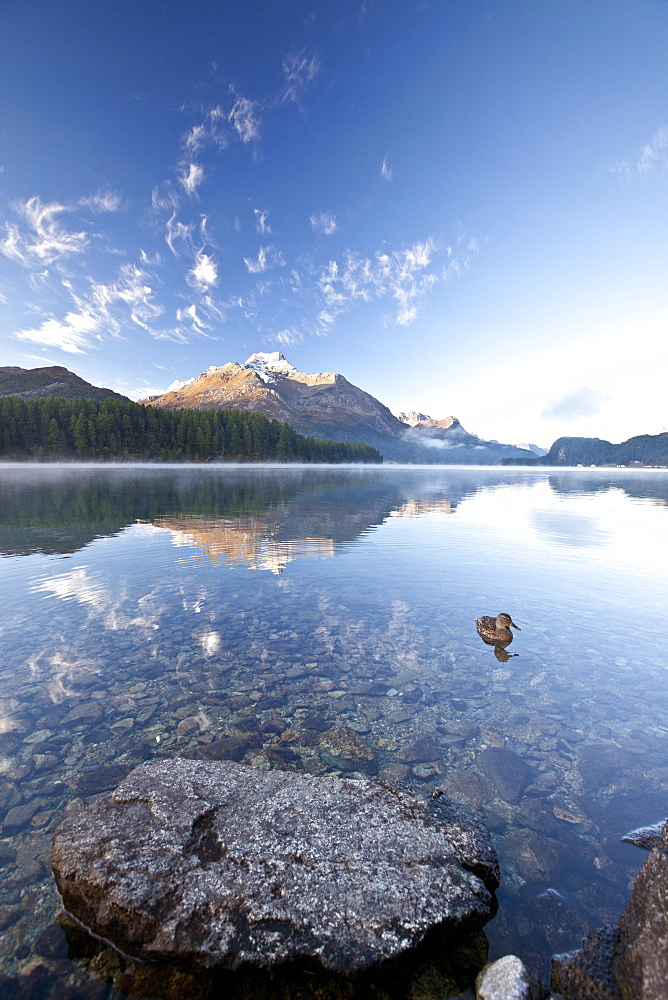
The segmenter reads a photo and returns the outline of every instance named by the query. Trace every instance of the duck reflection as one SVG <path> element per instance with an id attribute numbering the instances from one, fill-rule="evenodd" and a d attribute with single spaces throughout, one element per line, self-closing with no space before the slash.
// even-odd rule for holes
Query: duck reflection
<path id="1" fill-rule="evenodd" d="M 516 656 L 520 655 L 517 653 L 508 653 L 506 649 L 502 646 L 498 645 L 494 647 L 494 652 L 495 658 L 499 661 L 503 663 L 507 662 L 510 658 Z"/>
<path id="2" fill-rule="evenodd" d="M 494 646 L 494 656 L 501 662 L 506 662 L 512 656 L 520 655 L 507 653 L 505 648 L 513 641 L 513 635 L 511 627 L 517 630 L 522 630 L 513 621 L 510 615 L 506 613 L 500 613 L 496 617 L 488 616 L 482 616 L 476 620 L 476 628 L 479 635 L 485 644 Z"/>

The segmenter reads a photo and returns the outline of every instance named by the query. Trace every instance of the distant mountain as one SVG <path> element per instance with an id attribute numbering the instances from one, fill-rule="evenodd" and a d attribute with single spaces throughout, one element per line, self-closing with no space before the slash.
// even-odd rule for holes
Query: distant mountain
<path id="1" fill-rule="evenodd" d="M 541 464 L 556 466 L 561 465 L 611 465 L 650 464 L 668 465 L 668 431 L 655 435 L 639 435 L 619 444 L 613 444 L 603 439 L 578 437 L 563 437 L 554 442 Z"/>
<path id="2" fill-rule="evenodd" d="M 649 465 L 668 466 L 668 430 L 656 435 L 639 435 L 619 444 L 614 444 L 603 439 L 579 437 L 562 437 L 556 440 L 546 454 L 542 457 L 531 456 L 525 453 L 524 457 L 519 459 L 514 457 L 504 460 L 502 464 L 515 465 L 536 465 L 553 467 L 590 466 L 616 466 Z"/>
<path id="3" fill-rule="evenodd" d="M 538 457 L 542 457 L 546 455 L 548 451 L 548 449 L 539 446 L 533 443 L 519 443 L 515 446 L 518 448 L 530 452 L 534 455 Z"/>
<path id="4" fill-rule="evenodd" d="M 128 398 L 109 389 L 94 386 L 62 366 L 51 366 L 32 369 L 25 369 L 18 367 L 0 367 L 0 396 L 16 395 L 26 399 L 50 396 L 69 398 L 91 398 L 99 400 L 110 398 L 128 401 Z"/>
<path id="5" fill-rule="evenodd" d="M 220 367 L 212 366 L 198 376 L 173 383 L 164 394 L 146 398 L 140 402 L 162 408 L 230 409 L 259 411 L 269 418 L 287 422 L 301 434 L 341 441 L 356 441 L 371 445 L 381 451 L 386 460 L 435 464 L 493 464 L 505 457 L 520 456 L 524 453 L 515 447 L 485 441 L 465 431 L 455 416 L 439 421 L 421 414 L 405 414 L 410 420 L 399 419 L 382 403 L 335 372 L 308 374 L 300 372 L 278 352 L 253 354 L 242 364 L 231 362 Z"/>

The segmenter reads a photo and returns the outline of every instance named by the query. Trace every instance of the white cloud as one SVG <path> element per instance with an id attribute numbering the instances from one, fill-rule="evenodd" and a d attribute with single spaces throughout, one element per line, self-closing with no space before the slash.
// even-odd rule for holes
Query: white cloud
<path id="1" fill-rule="evenodd" d="M 323 308 L 318 314 L 317 321 L 318 319 L 318 326 L 322 329 L 328 329 L 332 327 L 336 320 L 335 314 Z"/>
<path id="2" fill-rule="evenodd" d="M 388 165 L 387 156 L 385 156 L 383 160 L 380 172 L 381 177 L 385 180 L 389 182 L 393 181 L 393 169 Z"/>
<path id="3" fill-rule="evenodd" d="M 23 220 L 24 228 L 14 223 L 7 223 L 5 227 L 7 235 L 4 241 L 0 241 L 0 252 L 26 266 L 53 264 L 70 255 L 82 253 L 89 245 L 88 233 L 84 232 L 73 232 L 66 229 L 57 218 L 64 213 L 70 211 L 72 207 L 55 202 L 43 203 L 39 197 L 35 196 L 22 203 L 17 203 L 13 206 L 15 213 Z"/>
<path id="4" fill-rule="evenodd" d="M 302 342 L 303 336 L 296 327 L 293 326 L 282 330 L 276 334 L 274 339 L 283 346 L 290 347 Z"/>
<path id="5" fill-rule="evenodd" d="M 96 194 L 80 199 L 80 205 L 90 208 L 96 212 L 116 212 L 120 210 L 122 206 L 122 200 L 119 193 L 109 188 L 99 190 Z"/>
<path id="6" fill-rule="evenodd" d="M 179 176 L 179 180 L 187 194 L 191 197 L 196 196 L 198 188 L 203 181 L 205 176 L 204 169 L 200 164 L 190 163 L 186 168 L 185 164 Z"/>
<path id="7" fill-rule="evenodd" d="M 89 297 L 99 317 L 101 326 L 110 332 L 120 332 L 120 323 L 111 311 L 118 302 L 128 307 L 131 321 L 148 332 L 154 333 L 149 324 L 163 312 L 162 307 L 153 300 L 153 287 L 147 283 L 149 277 L 147 271 L 133 264 L 123 264 L 119 270 L 119 279 L 111 284 L 93 283 Z"/>
<path id="8" fill-rule="evenodd" d="M 176 313 L 176 317 L 179 322 L 189 323 L 196 334 L 204 334 L 210 327 L 201 318 L 197 312 L 197 308 L 195 304 L 191 304 L 186 309 L 178 309 Z"/>
<path id="9" fill-rule="evenodd" d="M 218 279 L 218 273 L 216 264 L 212 257 L 202 252 L 197 252 L 195 259 L 195 265 L 189 272 L 189 281 L 196 287 L 203 291 L 216 284 Z"/>
<path id="10" fill-rule="evenodd" d="M 260 107 L 258 103 L 249 99 L 238 97 L 228 116 L 234 127 L 242 143 L 246 144 L 260 140 L 260 122 L 257 111 Z"/>
<path id="11" fill-rule="evenodd" d="M 96 317 L 90 314 L 68 312 L 63 321 L 52 318 L 43 321 L 40 327 L 18 331 L 15 335 L 17 339 L 57 348 L 65 352 L 75 354 L 86 354 L 84 348 L 88 345 L 90 336 L 98 331 L 98 321 Z"/>
<path id="12" fill-rule="evenodd" d="M 229 143 L 229 134 L 227 126 L 228 117 L 219 105 L 212 107 L 207 111 L 203 121 L 192 127 L 184 136 L 182 142 L 183 147 L 192 155 L 208 145 L 213 145 L 219 148 L 225 148 Z"/>
<path id="13" fill-rule="evenodd" d="M 302 92 L 312 84 L 320 69 L 320 63 L 317 55 L 308 55 L 304 52 L 289 54 L 283 61 L 283 69 L 285 82 L 282 97 L 282 102 L 297 102 Z"/>
<path id="14" fill-rule="evenodd" d="M 642 149 L 635 163 L 627 161 L 622 161 L 612 164 L 611 171 L 629 180 L 635 175 L 643 176 L 658 168 L 668 169 L 668 125 L 664 125 L 657 130 L 650 141 Z"/>
<path id="15" fill-rule="evenodd" d="M 261 234 L 271 233 L 271 227 L 267 221 L 269 212 L 265 210 L 254 209 L 254 213 L 256 217 L 256 225 L 257 231 Z"/>
<path id="16" fill-rule="evenodd" d="M 644 174 L 648 172 L 658 165 L 668 166 L 668 126 L 662 126 L 655 134 L 650 142 L 643 148 L 637 162 L 637 169 L 639 174 Z"/>
<path id="17" fill-rule="evenodd" d="M 162 313 L 162 307 L 154 301 L 154 295 L 147 271 L 134 264 L 123 264 L 119 270 L 117 280 L 108 284 L 91 281 L 85 293 L 80 295 L 75 292 L 70 280 L 62 280 L 62 286 L 70 295 L 75 308 L 68 311 L 63 320 L 52 316 L 43 321 L 39 327 L 19 330 L 14 334 L 17 339 L 60 349 L 68 353 L 83 354 L 94 340 L 102 340 L 104 334 L 120 336 L 128 318 L 131 322 L 154 335 L 154 331 L 149 324 Z"/>
<path id="18" fill-rule="evenodd" d="M 337 230 L 337 226 L 336 217 L 330 211 L 323 211 L 318 214 L 310 215 L 309 220 L 314 231 L 319 231 L 326 235 L 330 235 Z"/>
<path id="19" fill-rule="evenodd" d="M 436 250 L 434 240 L 429 237 L 404 250 L 378 253 L 374 258 L 368 258 L 349 252 L 341 265 L 336 261 L 330 261 L 326 267 L 321 269 L 317 279 L 319 290 L 326 306 L 324 313 L 327 325 L 331 325 L 333 318 L 354 302 L 391 297 L 397 301 L 396 324 L 408 325 L 415 319 L 421 301 L 435 285 L 446 277 L 447 271 L 428 271 Z"/>
<path id="20" fill-rule="evenodd" d="M 194 224 L 184 224 L 177 220 L 175 211 L 165 224 L 165 240 L 171 251 L 175 256 L 179 255 L 175 245 L 177 241 L 182 241 L 190 251 L 193 245 L 192 238 L 192 234 L 195 228 Z"/>
<path id="21" fill-rule="evenodd" d="M 249 273 L 255 274 L 262 273 L 275 266 L 284 266 L 285 262 L 281 253 L 270 246 L 260 248 L 256 259 L 248 258 L 244 257 L 244 262 Z"/>
<path id="22" fill-rule="evenodd" d="M 152 192 L 152 208 L 155 210 L 164 210 L 164 209 L 176 211 L 180 207 L 181 201 L 180 197 L 174 189 L 170 181 L 165 181 L 155 187 Z"/>

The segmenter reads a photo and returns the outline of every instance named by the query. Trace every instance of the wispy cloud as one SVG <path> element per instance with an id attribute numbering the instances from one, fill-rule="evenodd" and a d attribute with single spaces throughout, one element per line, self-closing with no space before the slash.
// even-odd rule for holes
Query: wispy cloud
<path id="1" fill-rule="evenodd" d="M 650 141 L 641 150 L 635 162 L 621 161 L 612 165 L 611 171 L 629 180 L 634 176 L 644 176 L 657 169 L 668 169 L 668 125 L 663 125 L 655 133 Z"/>
<path id="2" fill-rule="evenodd" d="M 380 172 L 380 176 L 385 180 L 389 182 L 393 181 L 393 170 L 388 163 L 387 156 L 385 156 L 382 163 Z"/>
<path id="3" fill-rule="evenodd" d="M 151 206 L 154 211 L 166 210 L 173 211 L 178 210 L 181 204 L 181 197 L 175 189 L 171 181 L 165 181 L 153 188 L 151 200 Z"/>
<path id="4" fill-rule="evenodd" d="M 668 164 L 668 125 L 664 125 L 655 134 L 650 142 L 643 149 L 637 162 L 637 169 L 640 174 L 645 174 L 656 167 L 661 166 L 665 168 Z"/>
<path id="5" fill-rule="evenodd" d="M 35 196 L 22 203 L 15 203 L 13 207 L 15 213 L 22 221 L 22 225 L 9 222 L 5 224 L 6 238 L 0 242 L 0 252 L 27 267 L 50 265 L 72 255 L 79 254 L 86 250 L 89 244 L 88 234 L 82 231 L 76 232 L 67 229 L 60 220 L 60 216 L 72 210 L 70 206 L 55 202 L 45 203 Z"/>
<path id="6" fill-rule="evenodd" d="M 286 347 L 290 347 L 300 343 L 303 341 L 303 335 L 295 326 L 284 329 L 278 332 L 274 338 L 278 343 Z"/>
<path id="7" fill-rule="evenodd" d="M 261 234 L 267 234 L 272 232 L 271 227 L 267 221 L 269 212 L 265 210 L 254 209 L 254 213 L 256 217 L 256 225 L 257 231 Z"/>
<path id="8" fill-rule="evenodd" d="M 179 256 L 178 243 L 182 243 L 188 250 L 193 250 L 193 244 L 192 235 L 195 228 L 195 223 L 186 224 L 181 222 L 177 218 L 175 211 L 170 217 L 165 224 L 165 241 L 169 247 L 174 256 Z"/>
<path id="9" fill-rule="evenodd" d="M 91 336 L 98 332 L 98 322 L 96 317 L 89 313 L 78 313 L 68 312 L 63 320 L 52 318 L 46 320 L 37 328 L 20 330 L 15 335 L 17 339 L 59 349 L 65 352 L 75 354 L 85 354 Z"/>
<path id="10" fill-rule="evenodd" d="M 191 197 L 196 196 L 198 187 L 202 184 L 205 174 L 203 166 L 199 164 L 191 163 L 184 167 L 179 175 L 179 181 L 186 192 Z"/>
<path id="11" fill-rule="evenodd" d="M 105 188 L 99 190 L 96 194 L 80 199 L 79 204 L 100 213 L 105 212 L 118 212 L 122 207 L 122 199 L 119 193 L 109 188 Z"/>
<path id="12" fill-rule="evenodd" d="M 326 326 L 331 326 L 337 315 L 354 303 L 390 297 L 398 303 L 394 321 L 399 325 L 408 325 L 416 318 L 420 303 L 435 285 L 450 275 L 459 264 L 451 263 L 437 269 L 431 269 L 432 259 L 437 252 L 435 241 L 429 237 L 403 250 L 377 253 L 372 259 L 349 251 L 341 263 L 333 260 L 320 270 L 317 276 L 317 287 L 325 306 L 319 316 Z"/>
<path id="13" fill-rule="evenodd" d="M 156 301 L 148 272 L 137 264 L 123 264 L 119 270 L 116 280 L 107 284 L 90 280 L 87 290 L 81 295 L 76 292 L 71 281 L 67 279 L 62 282 L 63 288 L 67 291 L 74 306 L 61 320 L 51 315 L 37 327 L 17 331 L 14 335 L 17 339 L 59 349 L 68 353 L 83 354 L 96 340 L 101 341 L 105 335 L 120 336 L 128 321 L 154 335 L 150 323 L 163 313 L 162 307 Z"/>
<path id="14" fill-rule="evenodd" d="M 183 137 L 182 144 L 185 150 L 191 155 L 198 152 L 206 146 L 212 145 L 221 149 L 227 146 L 231 137 L 228 127 L 229 117 L 218 104 L 207 109 L 202 121 L 193 126 Z"/>
<path id="15" fill-rule="evenodd" d="M 320 70 L 320 62 L 317 56 L 303 51 L 298 53 L 293 53 L 285 57 L 283 61 L 284 87 L 281 98 L 282 102 L 297 102 L 302 94 L 314 81 Z"/>
<path id="16" fill-rule="evenodd" d="M 244 257 L 244 262 L 249 273 L 254 274 L 262 273 L 275 266 L 284 266 L 285 262 L 281 252 L 270 246 L 260 248 L 256 259 Z"/>
<path id="17" fill-rule="evenodd" d="M 319 231 L 326 235 L 329 235 L 336 231 L 337 227 L 336 217 L 330 211 L 324 211 L 317 214 L 309 215 L 309 221 L 314 231 Z"/>
<path id="18" fill-rule="evenodd" d="M 198 315 L 196 304 L 192 304 L 184 309 L 178 309 L 176 313 L 176 317 L 179 323 L 185 323 L 191 327 L 194 333 L 204 336 L 211 327 Z"/>
<path id="19" fill-rule="evenodd" d="M 120 267 L 118 279 L 110 284 L 92 283 L 89 298 L 95 309 L 100 322 L 101 329 L 119 333 L 121 325 L 113 312 L 115 306 L 120 303 L 127 308 L 131 322 L 150 333 L 154 332 L 149 323 L 162 314 L 163 308 L 154 300 L 154 292 L 148 272 L 137 264 L 125 264 Z"/>
<path id="20" fill-rule="evenodd" d="M 212 257 L 202 252 L 198 252 L 195 259 L 195 263 L 193 267 L 189 272 L 189 277 L 190 283 L 200 290 L 205 291 L 211 287 L 216 285 L 218 280 L 218 273 L 217 266 Z"/>
<path id="21" fill-rule="evenodd" d="M 236 101 L 229 115 L 229 119 L 243 144 L 253 143 L 259 141 L 261 130 L 261 121 L 259 115 L 260 107 L 259 103 L 240 96 Z"/>

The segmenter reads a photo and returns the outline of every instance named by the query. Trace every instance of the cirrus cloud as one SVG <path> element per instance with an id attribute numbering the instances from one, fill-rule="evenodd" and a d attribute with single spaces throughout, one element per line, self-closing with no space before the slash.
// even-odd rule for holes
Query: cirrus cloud
<path id="1" fill-rule="evenodd" d="M 297 102 L 301 95 L 314 81 L 320 70 L 320 61 L 316 55 L 303 52 L 293 53 L 285 57 L 283 61 L 284 82 L 284 88 L 281 98 L 282 103 Z"/>
<path id="2" fill-rule="evenodd" d="M 641 150 L 635 162 L 621 161 L 612 165 L 611 171 L 629 180 L 634 176 L 644 176 L 658 168 L 668 169 L 668 125 L 662 125 L 654 134 L 651 139 Z"/>
<path id="3" fill-rule="evenodd" d="M 244 257 L 244 262 L 249 273 L 256 274 L 262 273 L 275 266 L 284 266 L 285 262 L 280 251 L 271 246 L 260 247 L 257 258 L 253 259 Z"/>
<path id="4" fill-rule="evenodd" d="M 17 339 L 59 349 L 67 353 L 78 354 L 85 354 L 90 336 L 98 332 L 98 319 L 90 313 L 80 313 L 68 312 L 63 320 L 59 320 L 53 317 L 43 321 L 38 328 L 20 330 L 15 335 Z"/>
<path id="5" fill-rule="evenodd" d="M 310 223 L 313 230 L 321 232 L 326 235 L 330 235 L 336 231 L 337 227 L 336 217 L 329 211 L 322 211 L 319 213 L 308 216 Z"/>
<path id="6" fill-rule="evenodd" d="M 70 206 L 56 202 L 45 203 L 35 195 L 24 202 L 13 204 L 14 213 L 22 220 L 23 225 L 9 222 L 5 224 L 6 238 L 0 242 L 0 252 L 27 267 L 53 264 L 69 256 L 82 253 L 89 246 L 89 238 L 86 232 L 68 230 L 60 219 L 63 214 L 72 210 Z"/>
<path id="7" fill-rule="evenodd" d="M 205 176 L 204 168 L 199 164 L 189 163 L 186 171 L 185 166 L 179 175 L 179 181 L 188 195 L 192 197 L 196 196 L 198 187 L 202 184 Z"/>

